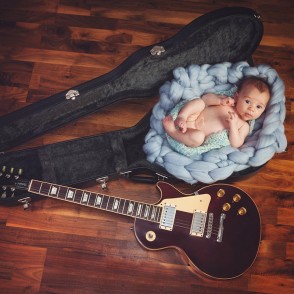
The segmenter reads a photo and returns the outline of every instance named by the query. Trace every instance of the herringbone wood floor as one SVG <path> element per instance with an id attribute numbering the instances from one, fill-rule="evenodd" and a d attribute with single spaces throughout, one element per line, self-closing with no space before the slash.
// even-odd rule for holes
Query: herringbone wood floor
<path id="1" fill-rule="evenodd" d="M 286 83 L 287 115 L 285 125 L 288 142 L 287 152 L 277 155 L 261 170 L 253 176 L 232 183 L 252 196 L 259 208 L 262 220 L 262 242 L 255 264 L 241 277 L 228 281 L 205 280 L 191 273 L 176 251 L 171 249 L 153 252 L 144 249 L 136 242 L 132 228 L 132 220 L 116 215 L 50 199 L 34 202 L 30 210 L 25 211 L 20 207 L 7 208 L 0 206 L 0 293 L 289 293 L 294 290 L 293 271 L 294 247 L 293 242 L 294 150 L 293 146 L 294 138 L 294 10 L 293 1 L 264 0 L 260 1 L 180 1 L 168 0 L 154 1 L 36 0 L 11 0 L 0 2 L 0 115 L 4 114 L 101 75 L 108 72 L 125 60 L 131 53 L 142 47 L 167 39 L 195 18 L 205 13 L 221 7 L 237 5 L 253 8 L 261 15 L 265 29 L 264 36 L 253 57 L 255 64 L 266 63 L 274 67 Z M 18 148 L 26 148 L 132 126 L 152 107 L 157 97 L 147 101 L 132 100 L 111 106 L 24 144 Z M 122 178 L 109 184 L 107 193 L 122 197 L 154 203 L 159 197 L 154 185 L 130 182 Z M 179 182 L 176 186 L 186 192 L 194 188 Z M 93 191 L 101 191 L 100 187 L 91 183 L 85 186 Z"/>

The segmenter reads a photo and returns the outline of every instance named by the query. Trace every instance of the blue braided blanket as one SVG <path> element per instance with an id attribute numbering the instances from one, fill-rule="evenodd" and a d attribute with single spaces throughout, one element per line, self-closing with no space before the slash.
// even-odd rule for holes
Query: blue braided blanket
<path id="1" fill-rule="evenodd" d="M 192 65 L 186 68 L 179 67 L 173 71 L 174 79 L 163 84 L 160 89 L 160 98 L 158 103 L 154 106 L 150 122 L 151 127 L 145 138 L 145 142 L 143 149 L 147 156 L 147 160 L 153 163 L 157 163 L 163 167 L 171 174 L 180 179 L 192 184 L 198 182 L 207 183 L 211 183 L 228 178 L 233 172 L 237 172 L 250 167 L 255 167 L 263 165 L 273 157 L 275 153 L 283 152 L 288 144 L 285 136 L 283 123 L 285 119 L 286 112 L 285 105 L 284 84 L 274 69 L 267 65 L 261 65 L 254 67 L 250 67 L 248 63 L 244 62 L 233 63 L 226 62 L 218 64 L 212 65 L 207 64 L 201 65 Z M 255 122 L 252 134 L 248 136 L 243 145 L 239 148 L 227 146 L 200 154 L 192 159 L 173 150 L 168 143 L 162 124 L 162 120 L 170 111 L 175 105 L 181 101 L 188 101 L 207 93 L 221 93 L 230 92 L 235 87 L 235 83 L 247 76 L 258 76 L 264 78 L 271 87 L 272 94 L 266 110 Z"/>

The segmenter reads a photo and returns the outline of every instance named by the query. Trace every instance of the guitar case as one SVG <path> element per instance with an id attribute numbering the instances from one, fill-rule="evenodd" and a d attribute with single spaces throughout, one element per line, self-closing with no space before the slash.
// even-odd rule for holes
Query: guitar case
<path id="1" fill-rule="evenodd" d="M 221 9 L 205 14 L 193 21 L 168 40 L 140 49 L 129 57 L 120 65 L 109 73 L 8 114 L 0 118 L 0 164 L 2 168 L 2 173 L 23 170 L 26 177 L 60 184 L 73 185 L 90 180 L 95 179 L 120 175 L 125 175 L 131 178 L 150 181 L 167 178 L 174 178 L 167 171 L 157 164 L 148 162 L 142 148 L 145 137 L 150 128 L 150 113 L 146 116 L 136 125 L 130 128 L 58 143 L 51 144 L 40 147 L 18 151 L 9 151 L 9 149 L 27 141 L 48 131 L 66 124 L 81 117 L 97 111 L 102 108 L 113 103 L 134 97 L 138 98 L 147 99 L 157 94 L 161 85 L 172 78 L 173 70 L 179 66 L 184 67 L 194 64 L 213 64 L 226 61 L 231 62 L 246 61 L 252 65 L 252 55 L 259 44 L 263 34 L 263 26 L 258 14 L 251 9 L 238 7 L 230 7 Z M 6 192 L 1 194 L 0 204 L 7 205 L 14 205 L 23 195 L 8 197 Z M 233 176 L 245 175 L 254 172 L 257 168 L 251 167 L 240 172 L 235 172 Z"/>

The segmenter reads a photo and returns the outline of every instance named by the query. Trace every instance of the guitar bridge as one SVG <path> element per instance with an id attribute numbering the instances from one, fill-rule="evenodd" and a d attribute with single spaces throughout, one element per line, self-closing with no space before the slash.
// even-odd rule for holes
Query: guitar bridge
<path id="1" fill-rule="evenodd" d="M 222 242 L 223 237 L 224 225 L 224 221 L 226 217 L 227 216 L 223 213 L 222 212 L 220 219 L 219 227 L 217 237 L 217 242 L 220 242 L 218 243 Z"/>

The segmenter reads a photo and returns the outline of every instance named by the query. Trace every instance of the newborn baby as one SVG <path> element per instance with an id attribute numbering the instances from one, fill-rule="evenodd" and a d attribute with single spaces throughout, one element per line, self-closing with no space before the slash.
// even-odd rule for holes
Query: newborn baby
<path id="1" fill-rule="evenodd" d="M 195 99 L 188 102 L 182 107 L 174 121 L 171 115 L 166 116 L 162 121 L 164 129 L 169 136 L 179 142 L 189 147 L 198 147 L 205 141 L 207 137 L 224 130 L 228 130 L 228 138 L 231 146 L 238 148 L 244 143 L 246 137 L 249 133 L 249 121 L 256 119 L 264 112 L 270 97 L 270 87 L 265 81 L 257 77 L 249 77 L 242 80 L 233 98 L 222 95 L 210 93 L 204 95 L 200 98 Z"/>

